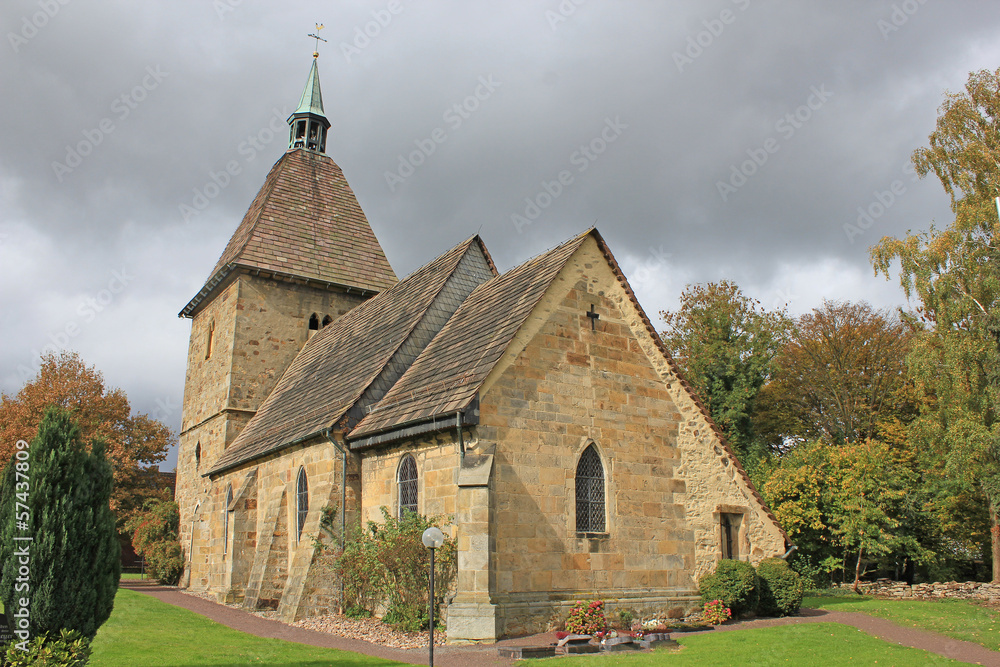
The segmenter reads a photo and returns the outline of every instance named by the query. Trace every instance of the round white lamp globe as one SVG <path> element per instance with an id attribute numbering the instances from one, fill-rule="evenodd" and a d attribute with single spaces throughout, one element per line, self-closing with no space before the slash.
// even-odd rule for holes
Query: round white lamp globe
<path id="1" fill-rule="evenodd" d="M 432 526 L 424 531 L 422 535 L 422 542 L 426 548 L 436 549 L 443 544 L 445 537 L 442 531 L 438 528 Z"/>

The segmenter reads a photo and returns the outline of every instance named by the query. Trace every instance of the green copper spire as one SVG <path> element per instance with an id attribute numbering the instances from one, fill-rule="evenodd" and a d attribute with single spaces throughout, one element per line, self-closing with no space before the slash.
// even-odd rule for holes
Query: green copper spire
<path id="1" fill-rule="evenodd" d="M 310 113 L 325 117 L 321 90 L 317 64 L 318 59 L 314 57 L 307 81 L 299 103 L 298 107 L 294 113 Z"/>
<path id="2" fill-rule="evenodd" d="M 325 154 L 327 133 L 331 124 L 325 114 L 323 104 L 317 65 L 318 53 L 314 53 L 314 57 L 308 78 L 297 109 L 291 115 L 288 120 L 290 127 L 289 150 L 303 148 Z"/>

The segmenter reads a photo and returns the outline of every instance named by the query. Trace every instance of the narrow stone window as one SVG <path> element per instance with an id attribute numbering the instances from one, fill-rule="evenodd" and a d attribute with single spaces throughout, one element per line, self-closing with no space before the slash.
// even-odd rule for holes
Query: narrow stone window
<path id="1" fill-rule="evenodd" d="M 308 496 L 308 486 L 306 474 L 304 468 L 300 468 L 297 481 L 297 540 L 301 540 L 302 533 L 305 523 L 308 510 L 309 501 Z"/>
<path id="2" fill-rule="evenodd" d="M 225 556 L 228 552 L 229 522 L 229 507 L 233 499 L 232 485 L 230 484 L 227 489 L 225 504 L 223 508 L 224 520 L 224 532 L 223 553 Z"/>
<path id="3" fill-rule="evenodd" d="M 740 558 L 739 547 L 739 532 L 742 519 L 742 515 L 729 513 L 720 513 L 721 543 L 722 558 L 736 560 Z"/>
<path id="4" fill-rule="evenodd" d="M 326 327 L 328 325 L 333 321 L 331 317 L 327 315 L 323 318 L 322 323 L 322 327 Z"/>
<path id="5" fill-rule="evenodd" d="M 215 323 L 214 319 L 210 321 L 206 337 L 206 350 L 205 359 L 209 359 L 212 355 L 214 340 Z"/>
<path id="6" fill-rule="evenodd" d="M 315 331 L 319 329 L 319 319 L 316 313 L 313 313 L 310 318 L 308 327 L 310 331 Z"/>
<path id="7" fill-rule="evenodd" d="M 605 490 L 603 466 L 595 447 L 592 443 L 584 451 L 578 463 L 576 473 L 576 531 L 581 532 L 604 532 L 606 527 L 605 518 Z"/>
<path id="8" fill-rule="evenodd" d="M 418 481 L 417 468 L 413 456 L 408 454 L 404 456 L 400 464 L 398 474 L 399 508 L 399 516 L 401 519 L 406 511 L 417 513 L 418 497 L 417 485 Z"/>
<path id="9" fill-rule="evenodd" d="M 196 471 L 200 468 L 201 451 L 200 442 L 197 442 L 195 450 L 195 457 Z"/>

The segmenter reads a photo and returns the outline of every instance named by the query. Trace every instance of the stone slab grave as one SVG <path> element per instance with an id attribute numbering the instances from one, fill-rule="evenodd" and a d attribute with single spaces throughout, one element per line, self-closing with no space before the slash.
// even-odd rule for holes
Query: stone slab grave
<path id="1" fill-rule="evenodd" d="M 669 633 L 652 633 L 640 640 L 629 637 L 620 637 L 608 638 L 601 644 L 592 643 L 592 637 L 588 635 L 569 635 L 559 640 L 555 645 L 545 646 L 506 647 L 498 648 L 498 654 L 502 657 L 515 659 L 545 658 L 560 655 L 628 651 L 678 646 L 677 642 L 671 639 Z"/>
<path id="2" fill-rule="evenodd" d="M 571 634 L 559 640 L 555 647 L 556 654 L 560 655 L 584 653 L 594 653 L 599 652 L 600 647 L 590 643 L 593 636 L 582 634 Z"/>
<path id="3" fill-rule="evenodd" d="M 615 652 L 637 650 L 643 647 L 635 643 L 632 637 L 613 637 L 604 640 L 600 646 L 600 650 L 606 652 Z"/>
<path id="4" fill-rule="evenodd" d="M 500 657 L 515 659 L 548 658 L 556 655 L 556 646 L 540 646 L 538 647 L 506 647 L 498 648 L 498 652 Z"/>
<path id="5" fill-rule="evenodd" d="M 640 640 L 636 640 L 635 644 L 645 649 L 650 649 L 664 647 L 674 647 L 679 646 L 678 642 L 670 638 L 670 633 L 650 633 Z"/>

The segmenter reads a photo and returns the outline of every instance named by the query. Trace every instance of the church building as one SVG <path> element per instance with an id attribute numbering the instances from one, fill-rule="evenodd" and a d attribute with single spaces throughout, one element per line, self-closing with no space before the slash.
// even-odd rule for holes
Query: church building
<path id="1" fill-rule="evenodd" d="M 290 119 L 289 147 L 272 169 L 204 285 L 179 314 L 192 320 L 176 481 L 185 569 L 180 585 L 253 609 L 274 607 L 285 621 L 337 610 L 339 592 L 313 545 L 325 507 L 337 508 L 337 522 L 381 521 L 381 508 L 448 516 L 458 548 L 458 579 L 446 609 L 448 641 L 484 641 L 561 626 L 574 600 L 603 598 L 610 612 L 624 608 L 646 617 L 679 617 L 700 606 L 696 580 L 724 557 L 755 562 L 785 553 L 789 541 L 707 412 L 677 370 L 604 239 L 592 228 L 502 274 L 479 235 L 460 241 L 400 281 L 394 272 L 340 168 L 326 153 L 328 129 L 315 58 L 300 103 Z"/>

